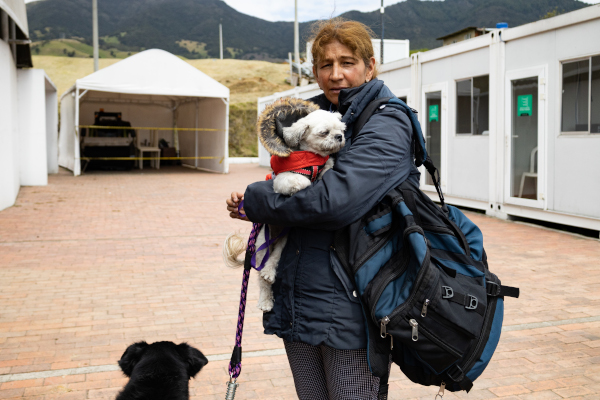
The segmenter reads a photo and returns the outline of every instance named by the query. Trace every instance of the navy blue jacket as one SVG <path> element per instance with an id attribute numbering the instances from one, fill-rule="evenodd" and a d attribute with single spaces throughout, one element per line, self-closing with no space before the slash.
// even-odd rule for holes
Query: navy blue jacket
<path id="1" fill-rule="evenodd" d="M 376 98 L 394 96 L 382 82 L 376 79 L 357 88 L 345 89 L 340 93 L 338 110 L 347 126 L 345 134 L 347 144 L 337 155 L 334 167 L 311 186 L 290 197 L 274 193 L 271 180 L 249 185 L 244 195 L 245 211 L 250 221 L 291 227 L 287 244 L 281 256 L 273 289 L 275 298 L 273 311 L 264 314 L 263 324 L 266 334 L 274 334 L 290 342 L 302 342 L 316 346 L 322 344 L 337 349 L 359 349 L 367 347 L 367 342 L 364 321 L 359 299 L 355 297 L 353 284 L 331 249 L 334 231 L 357 220 L 381 200 L 387 192 L 409 178 L 418 185 L 419 173 L 414 164 L 411 149 L 412 127 L 406 114 L 391 104 L 377 110 L 364 126 L 360 135 L 351 143 L 353 123 L 367 105 Z M 326 110 L 335 109 L 323 94 L 310 100 Z"/>

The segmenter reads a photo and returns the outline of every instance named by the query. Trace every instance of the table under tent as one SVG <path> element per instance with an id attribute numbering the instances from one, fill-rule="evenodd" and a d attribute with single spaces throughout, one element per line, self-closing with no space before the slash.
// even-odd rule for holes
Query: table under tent
<path id="1" fill-rule="evenodd" d="M 141 168 L 144 160 L 152 160 L 152 167 L 159 168 L 161 160 L 180 160 L 181 164 L 187 167 L 223 173 L 228 173 L 228 141 L 229 89 L 179 58 L 165 51 L 153 49 L 139 53 L 81 79 L 61 97 L 61 123 L 59 135 L 59 165 L 73 171 L 73 175 L 80 175 L 89 162 L 105 161 L 124 166 L 136 164 Z"/>

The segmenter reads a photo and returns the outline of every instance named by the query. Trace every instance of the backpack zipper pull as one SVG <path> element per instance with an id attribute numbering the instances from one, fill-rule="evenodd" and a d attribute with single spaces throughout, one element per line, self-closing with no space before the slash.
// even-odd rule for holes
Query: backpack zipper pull
<path id="1" fill-rule="evenodd" d="M 438 397 L 442 400 L 443 400 L 443 397 L 446 384 L 443 380 L 440 386 L 439 391 L 435 398 L 435 400 L 439 399 L 438 398 Z"/>
<path id="2" fill-rule="evenodd" d="M 386 326 L 389 322 L 390 320 L 388 316 L 385 316 L 385 317 L 381 319 L 380 332 L 380 336 L 383 340 L 387 335 Z"/>
<path id="3" fill-rule="evenodd" d="M 393 350 L 393 336 L 387 333 L 386 326 L 390 321 L 389 317 L 385 316 L 381 321 L 380 333 L 380 337 L 385 340 L 386 336 L 390 336 L 390 349 Z"/>
<path id="4" fill-rule="evenodd" d="M 412 340 L 414 341 L 418 341 L 418 322 L 414 319 L 410 319 L 410 321 L 409 322 L 412 328 Z"/>
<path id="5" fill-rule="evenodd" d="M 421 315 L 422 317 L 426 317 L 427 313 L 427 308 L 430 303 L 430 300 L 428 299 L 426 299 L 424 303 L 422 308 Z"/>

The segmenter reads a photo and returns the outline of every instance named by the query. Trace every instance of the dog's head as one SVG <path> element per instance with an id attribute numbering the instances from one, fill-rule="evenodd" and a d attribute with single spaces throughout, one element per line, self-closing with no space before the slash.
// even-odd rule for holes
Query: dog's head
<path id="1" fill-rule="evenodd" d="M 199 350 L 184 343 L 177 345 L 171 342 L 156 342 L 150 345 L 143 341 L 132 344 L 128 347 L 122 356 L 118 363 L 123 372 L 126 376 L 131 377 L 136 368 L 145 369 L 150 369 L 154 371 L 169 369 L 171 373 L 185 372 L 189 378 L 193 378 L 208 362 L 206 358 Z"/>
<path id="2" fill-rule="evenodd" d="M 346 126 L 341 120 L 342 117 L 340 113 L 333 113 L 322 110 L 317 110 L 310 113 L 297 121 L 290 126 L 283 129 L 283 136 L 285 141 L 291 148 L 313 152 L 322 156 L 326 156 L 337 152 L 344 147 L 345 143 L 344 132 Z"/>
<path id="3" fill-rule="evenodd" d="M 337 113 L 330 113 L 319 110 L 318 106 L 310 102 L 295 98 L 283 98 L 267 106 L 260 116 L 257 124 L 258 136 L 262 144 L 270 154 L 282 157 L 288 157 L 294 150 L 306 150 L 322 155 L 328 155 L 339 151 L 345 143 L 343 132 L 346 126 L 341 121 L 341 115 Z M 310 116 L 316 112 L 315 116 Z"/>

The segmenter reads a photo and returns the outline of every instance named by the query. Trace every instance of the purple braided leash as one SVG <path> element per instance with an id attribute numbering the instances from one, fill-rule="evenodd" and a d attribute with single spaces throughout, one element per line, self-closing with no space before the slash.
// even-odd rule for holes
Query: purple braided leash
<path id="1" fill-rule="evenodd" d="M 243 327 L 247 297 L 248 285 L 251 267 L 251 259 L 256 249 L 256 239 L 263 224 L 254 223 L 249 238 L 246 253 L 240 300 L 237 328 L 236 329 L 236 340 L 235 345 L 229 365 L 229 374 L 231 379 L 235 379 L 241 374 L 241 356 L 242 352 L 241 348 Z M 240 202 L 239 209 L 243 208 L 243 202 Z"/>

